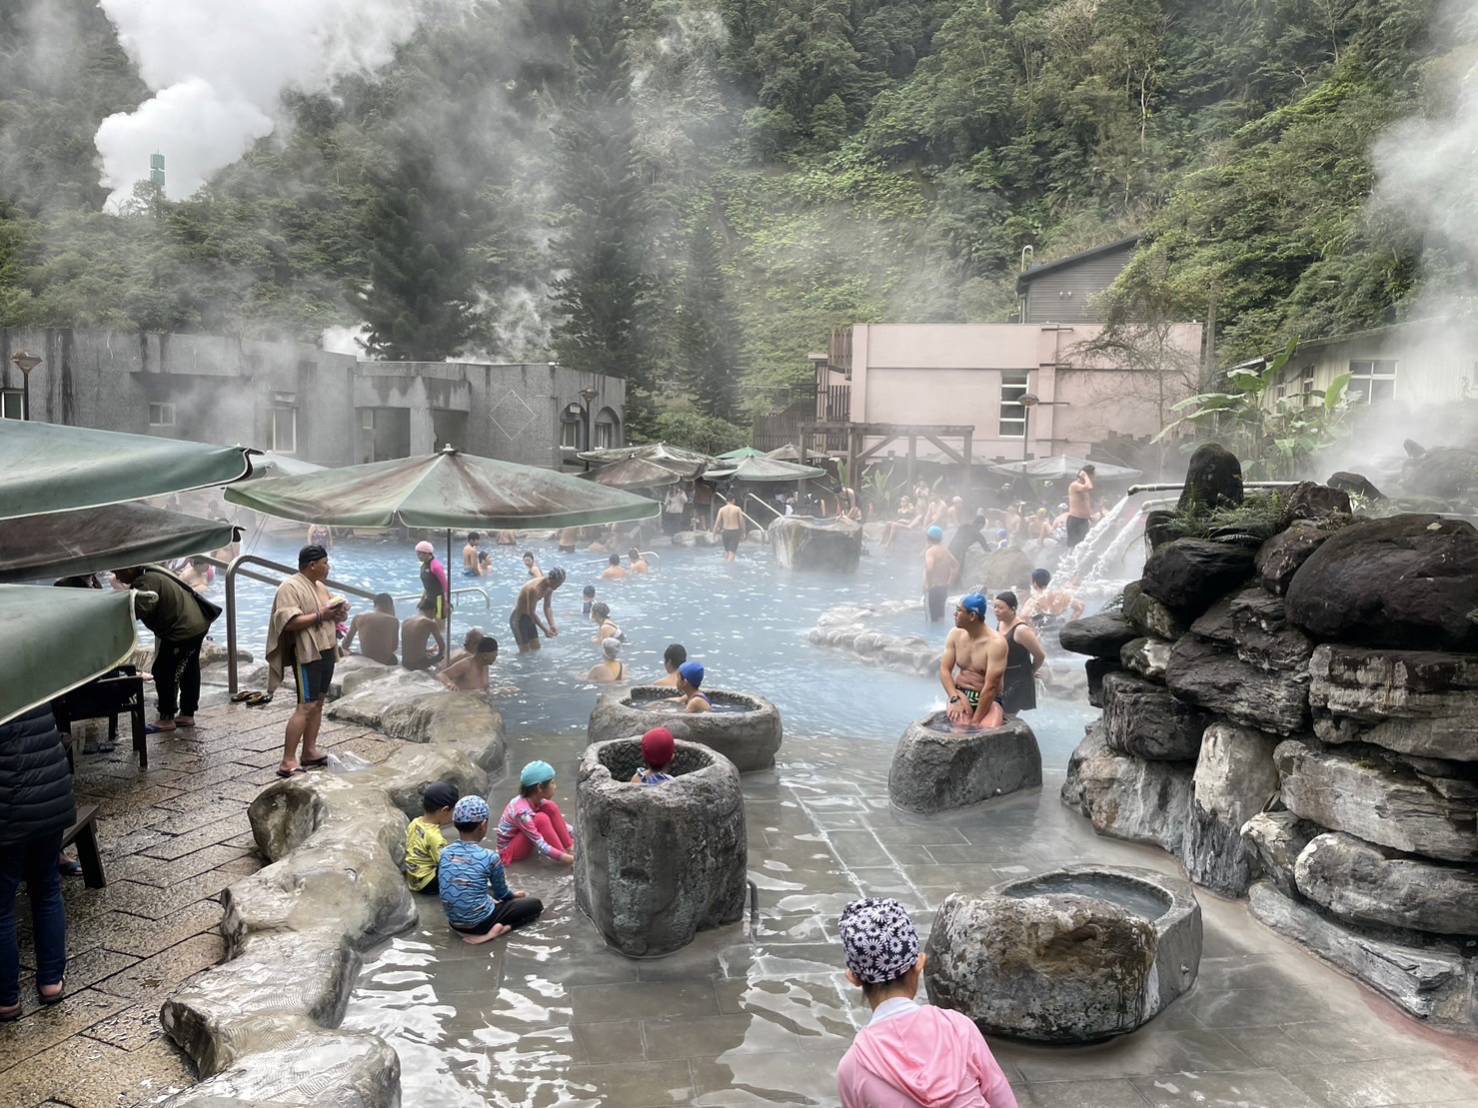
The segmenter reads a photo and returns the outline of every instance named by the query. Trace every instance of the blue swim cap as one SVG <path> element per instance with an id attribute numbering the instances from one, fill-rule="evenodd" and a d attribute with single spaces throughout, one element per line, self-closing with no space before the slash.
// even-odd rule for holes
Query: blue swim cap
<path id="1" fill-rule="evenodd" d="M 987 603 L 985 596 L 980 593 L 973 593 L 962 597 L 959 603 L 962 608 L 984 619 L 986 615 Z"/>
<path id="2" fill-rule="evenodd" d="M 553 780 L 556 775 L 554 768 L 547 762 L 540 760 L 529 762 L 523 769 L 520 776 L 520 787 L 529 787 L 541 785 Z"/>
<path id="3" fill-rule="evenodd" d="M 678 672 L 684 681 L 696 688 L 701 686 L 705 672 L 703 665 L 695 661 L 689 661 L 678 667 Z"/>
<path id="4" fill-rule="evenodd" d="M 479 823 L 490 819 L 490 811 L 488 805 L 482 797 L 475 795 L 471 795 L 460 798 L 456 803 L 452 814 L 454 823 Z"/>
<path id="5" fill-rule="evenodd" d="M 928 528 L 926 534 L 928 539 L 932 541 L 941 541 L 944 533 L 941 527 L 936 525 Z"/>

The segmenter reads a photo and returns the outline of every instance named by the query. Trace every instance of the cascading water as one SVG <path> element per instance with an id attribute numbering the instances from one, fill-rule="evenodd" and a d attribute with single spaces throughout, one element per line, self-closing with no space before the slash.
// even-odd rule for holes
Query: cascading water
<path id="1" fill-rule="evenodd" d="M 1174 503 L 1174 498 L 1150 491 L 1142 491 L 1121 497 L 1090 530 L 1081 542 L 1064 556 L 1059 563 L 1055 576 L 1064 581 L 1078 580 L 1082 592 L 1095 595 L 1139 576 L 1142 571 L 1144 559 L 1143 541 L 1145 516 L 1148 511 Z"/>

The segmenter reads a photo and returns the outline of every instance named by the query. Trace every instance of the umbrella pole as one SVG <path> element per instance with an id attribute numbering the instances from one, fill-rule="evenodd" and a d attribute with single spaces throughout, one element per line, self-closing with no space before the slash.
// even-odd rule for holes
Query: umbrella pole
<path id="1" fill-rule="evenodd" d="M 452 592 L 451 588 L 452 568 L 451 556 L 452 546 L 452 533 L 449 527 L 446 532 L 446 565 L 447 583 L 443 601 L 445 606 L 445 644 L 442 661 L 444 665 L 452 650 L 451 625 L 452 613 Z"/>

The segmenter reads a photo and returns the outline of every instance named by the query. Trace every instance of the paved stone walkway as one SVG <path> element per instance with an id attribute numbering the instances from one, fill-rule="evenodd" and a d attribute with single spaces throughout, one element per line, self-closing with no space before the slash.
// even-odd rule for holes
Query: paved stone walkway
<path id="1" fill-rule="evenodd" d="M 130 745 L 122 740 L 114 753 L 81 755 L 75 787 L 78 803 L 99 805 L 98 835 L 108 881 L 106 889 L 87 889 L 79 877 L 63 880 L 68 924 L 67 999 L 52 1008 L 40 1008 L 33 988 L 29 905 L 23 896 L 18 907 L 25 1013 L 18 1023 L 0 1025 L 0 1103 L 9 1108 L 55 1105 L 100 1108 L 152 1103 L 171 1090 L 193 1084 L 191 1065 L 163 1034 L 158 1017 L 160 1004 L 180 983 L 224 958 L 219 895 L 229 883 L 260 868 L 245 810 L 260 788 L 274 779 L 290 697 L 261 709 L 224 705 L 219 690 L 208 693 L 194 732 L 150 736 L 150 769 L 140 772 Z M 387 757 L 395 745 L 372 731 L 324 722 L 324 747 L 374 762 Z"/>

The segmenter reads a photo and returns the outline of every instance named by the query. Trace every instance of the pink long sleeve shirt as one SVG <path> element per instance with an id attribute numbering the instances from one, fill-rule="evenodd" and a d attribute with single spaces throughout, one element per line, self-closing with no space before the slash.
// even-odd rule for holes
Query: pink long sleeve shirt
<path id="1" fill-rule="evenodd" d="M 921 1005 L 910 999 L 896 998 L 879 1005 L 842 1060 L 838 1069 L 838 1088 L 843 1108 L 1019 1108 L 1004 1074 L 975 1025 L 960 1012 Z"/>

